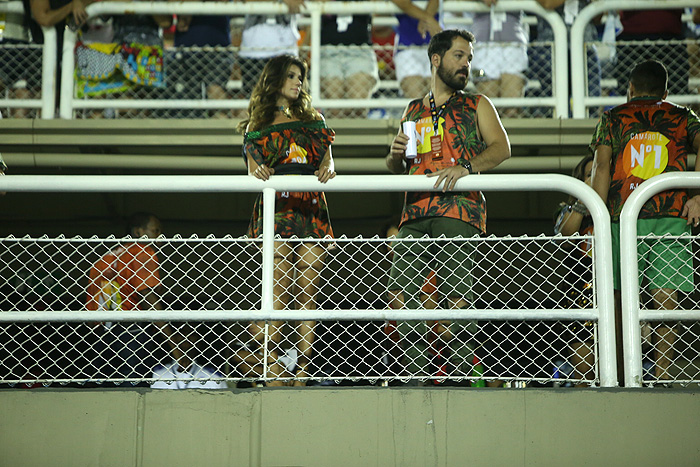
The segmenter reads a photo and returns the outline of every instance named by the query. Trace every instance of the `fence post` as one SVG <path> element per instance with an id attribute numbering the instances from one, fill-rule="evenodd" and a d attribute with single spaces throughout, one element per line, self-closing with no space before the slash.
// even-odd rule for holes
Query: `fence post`
<path id="1" fill-rule="evenodd" d="M 54 27 L 42 27 L 44 38 L 44 42 L 42 55 L 41 114 L 41 119 L 53 119 L 55 115 L 56 84 L 57 70 L 57 35 Z"/>

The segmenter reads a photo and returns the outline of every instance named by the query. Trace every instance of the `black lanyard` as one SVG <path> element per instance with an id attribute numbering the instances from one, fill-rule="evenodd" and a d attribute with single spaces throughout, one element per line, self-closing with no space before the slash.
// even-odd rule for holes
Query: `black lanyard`
<path id="1" fill-rule="evenodd" d="M 439 111 L 437 111 L 433 93 L 431 90 L 429 94 L 429 99 L 431 115 L 433 123 L 434 131 L 434 136 L 439 136 L 439 119 L 443 114 L 447 106 L 450 101 L 457 93 L 456 91 L 441 105 Z"/>

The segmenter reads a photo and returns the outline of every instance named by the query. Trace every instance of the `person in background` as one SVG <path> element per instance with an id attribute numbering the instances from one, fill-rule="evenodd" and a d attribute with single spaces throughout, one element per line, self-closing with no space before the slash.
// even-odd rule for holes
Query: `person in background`
<path id="1" fill-rule="evenodd" d="M 537 92 L 537 97 L 551 96 L 553 91 L 553 75 L 552 60 L 553 54 L 554 32 L 547 21 L 540 19 L 537 24 L 537 42 L 551 42 L 551 44 L 532 46 L 530 66 L 535 78 L 540 82 L 541 90 Z M 598 41 L 598 33 L 594 23 L 588 23 L 584 30 L 584 42 L 586 46 L 587 96 L 600 96 L 602 74 L 600 58 L 596 47 L 593 43 Z M 538 0 L 536 1 L 546 9 L 556 11 L 562 18 L 567 27 L 567 31 L 570 37 L 571 28 L 580 11 L 594 0 Z M 599 114 L 598 109 L 591 108 L 588 115 L 596 118 Z M 567 56 L 570 63 L 570 49 Z M 547 116 L 546 110 L 540 116 Z M 568 87 L 571 88 L 570 76 Z"/>
<path id="2" fill-rule="evenodd" d="M 629 76 L 628 101 L 605 112 L 597 123 L 590 147 L 594 155 L 592 186 L 606 203 L 612 219 L 613 259 L 613 276 L 616 295 L 618 360 L 618 370 L 623 368 L 621 349 L 622 337 L 620 292 L 621 288 L 620 253 L 620 214 L 626 200 L 642 182 L 663 173 L 689 170 L 688 161 L 689 154 L 697 154 L 694 170 L 700 172 L 700 121 L 693 111 L 665 100 L 668 94 L 668 74 L 664 65 L 655 59 L 637 63 Z M 640 278 L 646 277 L 654 308 L 661 310 L 672 310 L 678 308 L 680 292 L 690 292 L 694 289 L 692 248 L 689 241 L 670 239 L 641 243 L 637 246 Z M 690 235 L 691 227 L 700 225 L 700 195 L 690 197 L 686 189 L 676 189 L 657 194 L 644 205 L 637 221 L 637 236 Z M 673 346 L 676 336 L 674 328 L 661 322 L 655 329 L 654 355 L 655 359 L 655 377 L 659 382 L 673 378 L 669 372 L 674 355 Z"/>
<path id="3" fill-rule="evenodd" d="M 379 81 L 377 58 L 371 46 L 371 15 L 323 15 L 321 29 L 321 74 L 322 94 L 324 98 L 333 99 L 369 99 L 377 85 Z M 345 117 L 358 118 L 365 118 L 368 109 L 364 109 L 330 109 L 324 113 L 329 118 Z"/>
<path id="4" fill-rule="evenodd" d="M 158 254 L 149 240 L 158 238 L 161 234 L 161 223 L 157 217 L 149 213 L 135 213 L 130 220 L 130 232 L 135 241 L 118 246 L 95 262 L 90 270 L 86 298 L 86 309 L 90 311 L 107 311 L 162 310 L 161 296 L 162 290 Z M 96 366 L 101 379 L 109 379 L 124 385 L 144 384 L 137 381 L 150 377 L 152 371 L 150 345 L 153 339 L 148 326 L 141 323 L 99 322 L 95 331 L 98 337 L 95 348 L 98 353 Z M 155 325 L 167 340 L 174 362 L 182 372 L 188 371 L 194 363 L 186 353 L 192 344 L 172 327 L 169 323 L 155 321 Z"/>
<path id="5" fill-rule="evenodd" d="M 478 92 L 493 98 L 513 98 L 522 97 L 525 85 L 525 79 L 524 72 L 528 66 L 527 46 L 529 39 L 528 31 L 522 21 L 523 12 L 497 12 L 494 8 L 497 0 L 480 0 L 492 9 L 489 13 L 474 13 L 473 18 L 473 25 L 471 29 L 479 46 L 475 50 L 473 66 L 476 71 L 473 78 Z M 501 110 L 501 117 L 513 118 L 520 116 L 520 109 L 515 107 L 509 107 Z"/>
<path id="6" fill-rule="evenodd" d="M 39 26 L 46 27 L 55 27 L 57 44 L 63 44 L 64 33 L 66 26 L 70 23 L 72 27 L 78 28 L 84 24 L 88 17 L 85 8 L 95 0 L 29 0 L 29 9 L 31 12 L 31 16 Z M 56 104 L 59 105 L 61 82 L 61 73 L 57 73 L 55 89 L 56 93 Z M 57 46 L 57 70 L 61 70 L 63 47 Z M 43 34 L 40 42 L 35 37 L 33 41 L 43 43 Z"/>
<path id="7" fill-rule="evenodd" d="M 306 63 L 293 55 L 281 55 L 268 60 L 253 91 L 248 108 L 248 117 L 239 124 L 239 130 L 244 132 L 244 154 L 249 174 L 264 181 L 272 176 L 308 174 L 316 176 L 322 184 L 335 177 L 331 146 L 335 133 L 327 127 L 323 118 L 312 106 L 308 88 Z M 296 237 L 301 241 L 275 241 L 274 309 L 281 310 L 291 308 L 295 301 L 301 310 L 313 310 L 317 308 L 316 297 L 327 248 L 323 243 L 302 240 L 311 238 L 320 239 L 333 237 L 328 208 L 324 192 L 277 192 L 275 204 L 275 234 L 285 239 Z M 315 321 L 301 321 L 296 329 L 298 357 L 294 385 L 304 386 L 308 374 L 314 338 Z M 283 353 L 279 346 L 282 341 L 282 322 L 271 322 L 270 327 L 270 371 L 273 378 L 285 377 L 285 365 L 279 359 Z M 248 232 L 249 237 L 258 238 L 263 234 L 263 203 L 261 194 L 256 201 Z M 264 342 L 264 324 L 251 323 L 251 335 L 260 343 Z M 279 380 L 268 382 L 272 386 L 285 384 Z M 293 288 L 299 291 L 293 296 Z"/>
<path id="8" fill-rule="evenodd" d="M 226 85 L 230 77 L 234 62 L 233 52 L 227 48 L 231 45 L 230 28 L 230 17 L 222 15 L 178 15 L 174 38 L 174 60 L 168 67 L 169 88 L 175 87 L 176 92 L 185 99 L 227 99 Z M 212 112 L 213 118 L 227 118 L 229 113 L 222 109 Z M 200 116 L 200 112 L 193 110 L 183 112 L 185 117 Z"/>
<path id="9" fill-rule="evenodd" d="M 657 60 L 666 64 L 669 76 L 668 90 L 670 95 L 681 94 L 688 94 L 689 62 L 688 51 L 684 42 L 685 36 L 685 26 L 682 20 L 683 9 L 644 9 L 642 10 L 623 10 L 619 12 L 622 30 L 616 39 L 616 58 L 615 77 L 617 81 L 617 91 L 619 96 L 625 96 L 627 89 L 627 79 L 635 63 L 644 60 Z"/>
<path id="10" fill-rule="evenodd" d="M 565 283 L 562 291 L 564 306 L 568 308 L 586 308 L 591 306 L 593 289 L 592 284 L 592 244 L 590 240 L 582 240 L 576 245 L 566 244 L 568 251 L 564 263 L 567 272 L 563 279 Z M 593 350 L 593 323 L 576 321 L 564 326 L 563 339 L 570 344 L 571 352 L 571 362 L 574 369 L 573 379 L 584 380 L 592 380 L 594 376 L 593 372 L 595 356 Z M 593 221 L 584 204 L 571 196 L 566 203 L 561 203 L 557 212 L 554 233 L 569 236 L 576 234 L 590 236 L 593 231 Z M 589 154 L 582 159 L 573 170 L 572 176 L 590 185 L 593 162 L 593 155 Z M 579 383 L 581 387 L 586 383 Z"/>
<path id="11" fill-rule="evenodd" d="M 5 14 L 4 27 L 0 27 L 0 61 L 3 65 L 0 69 L 0 86 L 7 90 L 9 98 L 18 100 L 35 98 L 41 86 L 41 48 L 31 46 L 43 42 L 43 35 L 37 23 L 32 19 L 28 0 L 23 1 L 25 14 L 9 13 Z M 8 116 L 15 118 L 26 118 L 34 115 L 27 108 L 17 107 L 12 109 Z M 10 0 L 0 0 L 5 3 Z"/>
<path id="12" fill-rule="evenodd" d="M 241 70 L 242 84 L 242 93 L 245 98 L 250 98 L 254 87 L 258 81 L 266 62 L 271 58 L 281 55 L 288 54 L 297 56 L 299 52 L 298 42 L 300 37 L 297 21 L 298 14 L 305 5 L 305 0 L 283 0 L 287 6 L 289 14 L 283 15 L 246 15 L 241 40 L 239 55 L 239 62 Z"/>
<path id="13" fill-rule="evenodd" d="M 420 8 L 410 0 L 392 0 L 392 2 L 402 10 L 404 14 L 396 15 L 399 23 L 397 31 L 397 49 L 394 56 L 394 61 L 396 68 L 396 76 L 401 88 L 404 97 L 414 99 L 423 97 L 430 88 L 431 72 L 430 62 L 424 57 L 431 36 L 435 35 L 443 29 L 438 19 L 439 0 L 429 0 L 425 9 Z"/>

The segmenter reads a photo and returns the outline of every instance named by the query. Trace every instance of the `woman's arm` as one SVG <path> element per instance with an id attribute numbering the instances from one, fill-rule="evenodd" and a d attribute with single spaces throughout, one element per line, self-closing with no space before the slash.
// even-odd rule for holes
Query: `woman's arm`
<path id="1" fill-rule="evenodd" d="M 273 168 L 270 168 L 264 164 L 260 165 L 257 164 L 250 155 L 246 155 L 248 170 L 248 174 L 253 176 L 266 182 L 275 172 Z"/>
<path id="2" fill-rule="evenodd" d="M 321 183 L 325 183 L 336 176 L 332 154 L 330 145 L 322 160 L 318 170 L 313 173 L 316 175 Z"/>
<path id="3" fill-rule="evenodd" d="M 560 233 L 565 236 L 570 236 L 580 231 L 582 222 L 587 212 L 585 206 L 577 200 L 574 205 L 570 207 L 565 207 L 555 227 L 555 232 Z"/>

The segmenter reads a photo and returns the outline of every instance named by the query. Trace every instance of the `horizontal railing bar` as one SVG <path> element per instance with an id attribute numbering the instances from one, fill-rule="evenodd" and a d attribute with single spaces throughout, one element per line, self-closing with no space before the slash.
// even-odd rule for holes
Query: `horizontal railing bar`
<path id="1" fill-rule="evenodd" d="M 314 176 L 274 176 L 265 182 L 246 175 L 199 175 L 189 176 L 167 175 L 121 175 L 117 176 L 103 175 L 11 175 L 0 178 L 0 191 L 49 192 L 135 192 L 146 193 L 163 192 L 261 192 L 263 188 L 273 188 L 278 191 L 368 192 L 423 191 L 440 191 L 434 188 L 435 178 L 405 175 L 345 175 L 339 176 L 325 184 L 320 183 Z M 563 192 L 579 198 L 593 199 L 594 193 L 590 187 L 571 177 L 559 174 L 488 174 L 464 177 L 458 180 L 454 191 L 467 190 L 516 191 L 522 189 Z"/>
<path id="2" fill-rule="evenodd" d="M 415 238 L 409 236 L 400 240 L 406 243 L 432 243 L 437 241 L 446 240 L 467 243 L 497 242 L 546 241 L 556 240 L 560 243 L 577 242 L 581 240 L 592 239 L 594 235 L 580 235 L 576 234 L 569 237 L 560 234 L 553 236 L 540 235 L 534 236 L 529 235 L 500 237 L 493 236 L 485 237 L 476 236 L 472 237 L 430 237 L 426 236 Z M 140 238 L 127 236 L 123 237 L 11 237 L 0 237 L 0 242 L 9 242 L 20 243 L 24 242 L 37 243 L 104 243 L 136 240 Z M 249 238 L 244 236 L 236 237 L 213 237 L 209 236 L 197 237 L 168 237 L 163 236 L 153 239 L 148 239 L 148 243 L 160 243 L 164 244 L 179 243 L 262 243 L 261 238 Z M 370 237 L 348 237 L 344 236 L 337 238 L 284 238 L 276 236 L 276 240 L 288 243 L 305 243 L 311 240 L 315 243 L 383 243 L 388 240 L 394 241 L 397 237 L 380 237 L 376 236 Z"/>
<path id="3" fill-rule="evenodd" d="M 491 320 L 500 321 L 513 320 L 517 321 L 542 320 L 586 320 L 597 321 L 598 317 L 597 311 L 562 309 L 541 309 L 490 310 L 476 309 L 446 310 L 437 309 L 427 310 L 319 310 L 308 311 L 288 310 L 242 310 L 158 311 L 118 311 L 114 312 L 94 311 L 46 311 L 0 312 L 0 322 L 141 322 L 164 321 L 261 321 L 269 320 L 276 321 L 332 321 L 433 320 L 437 319 L 452 320 Z"/>
<path id="4" fill-rule="evenodd" d="M 675 310 L 639 310 L 639 319 L 642 321 L 700 321 L 700 310 L 693 310 L 693 311 L 682 309 Z"/>

